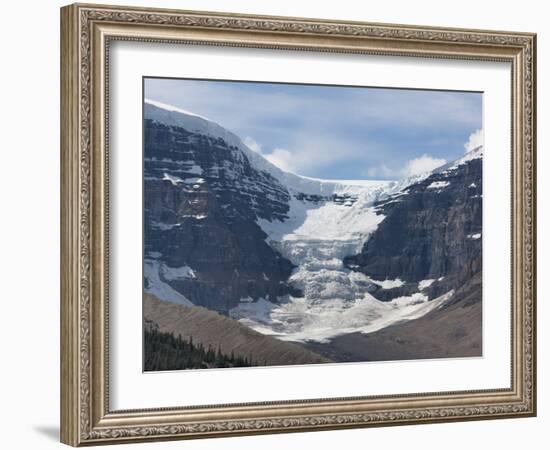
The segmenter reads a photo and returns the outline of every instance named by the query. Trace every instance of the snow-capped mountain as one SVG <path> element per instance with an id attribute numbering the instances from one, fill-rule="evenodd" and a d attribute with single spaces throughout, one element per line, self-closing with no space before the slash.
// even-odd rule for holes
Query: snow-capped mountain
<path id="1" fill-rule="evenodd" d="M 146 101 L 144 110 L 145 256 L 144 267 L 145 289 L 161 299 L 179 303 L 200 305 L 224 313 L 259 331 L 285 340 L 325 342 L 338 335 L 357 332 L 372 332 L 396 323 L 417 318 L 456 300 L 455 291 L 471 271 L 481 271 L 481 147 L 458 160 L 430 173 L 401 181 L 343 182 L 311 179 L 282 171 L 245 145 L 239 137 L 208 119 L 158 102 Z"/>

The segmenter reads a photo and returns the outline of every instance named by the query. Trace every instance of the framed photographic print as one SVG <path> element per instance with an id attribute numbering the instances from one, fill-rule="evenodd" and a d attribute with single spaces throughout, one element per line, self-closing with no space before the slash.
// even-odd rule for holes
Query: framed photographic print
<path id="1" fill-rule="evenodd" d="M 61 9 L 62 167 L 62 319 L 61 440 L 69 445 L 80 445 L 528 416 L 536 414 L 535 289 L 535 68 L 536 36 L 529 33 L 457 29 L 75 4 Z"/>

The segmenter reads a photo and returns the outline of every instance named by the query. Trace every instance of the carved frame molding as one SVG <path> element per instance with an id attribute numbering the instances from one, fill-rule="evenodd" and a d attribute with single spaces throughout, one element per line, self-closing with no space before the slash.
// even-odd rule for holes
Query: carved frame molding
<path id="1" fill-rule="evenodd" d="M 61 344 L 62 360 L 61 437 L 63 442 L 74 446 L 134 441 L 318 430 L 337 428 L 528 416 L 536 415 L 535 263 L 536 259 L 535 162 L 535 133 L 536 38 L 534 34 L 363 23 L 291 18 L 75 4 L 61 9 L 61 132 L 62 232 L 61 265 L 62 317 Z M 314 51 L 413 56 L 417 57 L 509 61 L 512 66 L 512 262 L 512 384 L 511 389 L 296 401 L 132 411 L 109 411 L 108 366 L 108 117 L 107 102 L 109 43 L 114 40 L 129 40 Z"/>

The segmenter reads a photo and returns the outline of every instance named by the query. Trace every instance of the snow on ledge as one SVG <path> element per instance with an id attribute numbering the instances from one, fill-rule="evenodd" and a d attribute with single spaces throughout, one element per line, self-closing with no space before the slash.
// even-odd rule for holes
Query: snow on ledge
<path id="1" fill-rule="evenodd" d="M 379 286 L 383 289 L 391 289 L 401 287 L 404 283 L 405 282 L 398 278 L 394 280 L 387 279 L 382 281 L 381 281 L 370 279 L 371 282 Z"/>
<path id="2" fill-rule="evenodd" d="M 169 181 L 173 184 L 172 185 L 176 186 L 179 184 L 183 183 L 183 181 L 181 178 L 171 175 L 167 173 L 164 173 L 164 175 L 162 179 L 164 181 Z"/>
<path id="3" fill-rule="evenodd" d="M 423 290 L 427 288 L 433 284 L 436 280 L 434 279 L 425 279 L 427 280 L 423 280 L 418 283 L 418 288 L 419 290 Z"/>
<path id="4" fill-rule="evenodd" d="M 164 278 L 171 281 L 176 280 L 188 278 L 196 278 L 195 271 L 194 273 L 193 269 L 186 265 L 181 267 L 172 268 L 164 264 L 162 264 L 161 268 L 161 272 Z"/>
<path id="5" fill-rule="evenodd" d="M 450 185 L 450 182 L 446 181 L 435 181 L 426 187 L 429 189 L 441 189 L 446 187 Z"/>

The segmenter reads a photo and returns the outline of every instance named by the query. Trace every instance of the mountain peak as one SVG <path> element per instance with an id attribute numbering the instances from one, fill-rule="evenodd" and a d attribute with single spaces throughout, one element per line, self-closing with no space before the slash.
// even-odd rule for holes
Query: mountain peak
<path id="1" fill-rule="evenodd" d="M 368 188 L 373 189 L 392 184 L 388 181 L 379 181 L 361 180 L 355 181 L 323 180 L 306 177 L 287 172 L 274 165 L 257 152 L 248 147 L 237 135 L 218 124 L 204 117 L 171 105 L 166 104 L 153 100 L 145 99 L 144 118 L 158 122 L 168 126 L 180 127 L 190 132 L 223 139 L 229 146 L 235 147 L 246 156 L 250 163 L 258 170 L 266 172 L 278 180 L 284 185 L 298 192 L 315 195 L 331 195 L 337 192 L 346 191 L 363 191 Z"/>
<path id="2" fill-rule="evenodd" d="M 191 116 L 197 117 L 208 121 L 212 121 L 205 117 L 200 115 L 178 107 L 154 100 L 145 98 L 144 101 L 145 104 L 148 104 L 167 111 L 175 112 L 186 115 Z"/>
<path id="3" fill-rule="evenodd" d="M 214 122 L 204 117 L 177 107 L 159 102 L 154 100 L 145 99 L 144 106 L 144 118 L 153 120 L 168 126 L 174 126 L 186 129 L 187 131 L 205 135 L 215 138 L 222 138 L 228 145 L 238 147 L 244 145 L 236 135 Z"/>
<path id="4" fill-rule="evenodd" d="M 461 165 L 466 163 L 474 159 L 482 158 L 483 154 L 483 145 L 481 145 L 469 151 L 459 158 L 455 160 L 441 166 L 435 169 L 432 173 L 443 173 L 447 171 L 457 169 Z"/>

